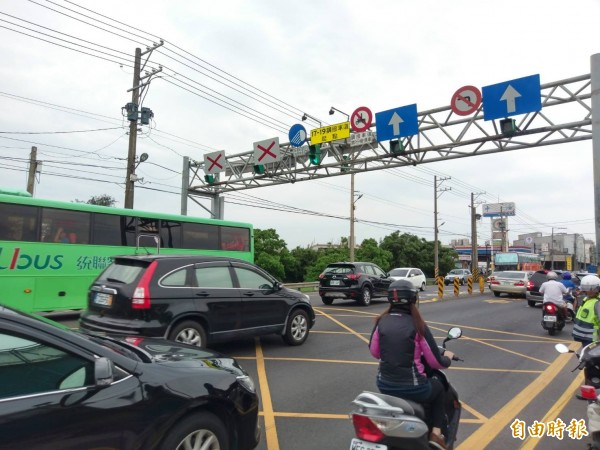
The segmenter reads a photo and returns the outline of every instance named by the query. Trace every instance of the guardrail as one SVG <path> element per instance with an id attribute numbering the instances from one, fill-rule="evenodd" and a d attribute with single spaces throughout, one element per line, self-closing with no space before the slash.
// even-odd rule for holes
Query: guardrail
<path id="1" fill-rule="evenodd" d="M 292 289 L 302 289 L 315 291 L 318 290 L 319 282 L 303 282 L 299 283 L 284 283 L 285 286 Z"/>

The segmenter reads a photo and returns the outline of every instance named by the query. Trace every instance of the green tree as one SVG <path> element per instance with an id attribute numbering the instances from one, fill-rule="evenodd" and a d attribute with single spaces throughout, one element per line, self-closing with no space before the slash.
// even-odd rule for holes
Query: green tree
<path id="1" fill-rule="evenodd" d="M 283 261 L 288 260 L 289 265 L 289 254 L 284 240 L 280 238 L 276 230 L 271 228 L 266 230 L 254 229 L 254 240 L 255 262 L 258 266 L 262 268 L 281 281 L 286 281 L 286 270 Z"/>
<path id="2" fill-rule="evenodd" d="M 332 263 L 349 260 L 349 252 L 348 248 L 338 248 L 332 247 L 330 248 L 322 249 L 317 251 L 317 257 L 314 263 L 306 269 L 305 281 L 309 282 L 314 281 L 318 281 L 318 277 L 327 266 Z"/>
<path id="3" fill-rule="evenodd" d="M 287 254 L 285 260 L 283 261 L 286 273 L 286 281 L 291 282 L 301 282 L 306 281 L 306 272 L 308 268 L 316 263 L 318 256 L 317 251 L 308 247 L 297 247 Z"/>
<path id="4" fill-rule="evenodd" d="M 375 239 L 370 238 L 362 241 L 362 242 L 356 252 L 356 261 L 362 261 L 371 262 L 377 265 L 387 272 L 391 269 L 392 257 L 392 252 L 380 247 Z"/>
<path id="5" fill-rule="evenodd" d="M 110 207 L 114 207 L 116 203 L 116 199 L 111 196 L 107 194 L 97 196 L 93 196 L 86 201 L 76 199 L 75 202 L 80 203 L 85 203 L 90 204 Z"/>

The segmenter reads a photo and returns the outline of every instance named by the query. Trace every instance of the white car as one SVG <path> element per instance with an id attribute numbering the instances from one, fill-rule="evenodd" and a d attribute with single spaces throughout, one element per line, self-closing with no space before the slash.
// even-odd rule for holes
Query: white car
<path id="1" fill-rule="evenodd" d="M 398 280 L 407 280 L 411 282 L 415 288 L 422 291 L 425 289 L 426 281 L 426 277 L 420 269 L 416 268 L 393 268 L 389 273 L 389 278 L 395 281 Z"/>

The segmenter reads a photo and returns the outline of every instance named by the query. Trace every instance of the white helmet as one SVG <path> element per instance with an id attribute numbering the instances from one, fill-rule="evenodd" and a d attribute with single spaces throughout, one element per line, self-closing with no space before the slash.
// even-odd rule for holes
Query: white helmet
<path id="1" fill-rule="evenodd" d="M 595 291 L 600 292 L 600 278 L 595 275 L 587 275 L 582 278 L 579 288 L 583 291 Z"/>
<path id="2" fill-rule="evenodd" d="M 553 271 L 549 271 L 546 275 L 548 280 L 557 280 L 558 278 L 558 277 L 557 273 Z"/>

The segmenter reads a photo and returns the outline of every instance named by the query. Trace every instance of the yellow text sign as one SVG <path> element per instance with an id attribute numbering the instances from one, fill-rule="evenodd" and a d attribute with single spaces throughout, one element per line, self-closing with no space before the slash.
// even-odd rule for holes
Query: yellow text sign
<path id="1" fill-rule="evenodd" d="M 311 144 L 320 144 L 326 142 L 331 142 L 331 141 L 349 138 L 350 134 L 350 122 L 343 122 L 341 123 L 335 124 L 311 130 L 311 136 L 310 138 Z"/>

